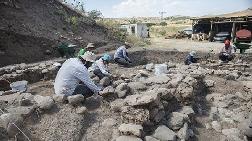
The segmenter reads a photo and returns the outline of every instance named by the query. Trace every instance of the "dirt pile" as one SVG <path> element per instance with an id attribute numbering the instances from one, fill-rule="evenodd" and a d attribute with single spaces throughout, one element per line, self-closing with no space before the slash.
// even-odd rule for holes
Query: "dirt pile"
<path id="1" fill-rule="evenodd" d="M 115 48 L 116 42 L 111 40 L 107 35 L 107 29 L 96 24 L 94 20 L 83 16 L 63 5 L 56 0 L 24 0 L 20 1 L 16 0 L 8 1 L 10 0 L 4 0 L 0 2 L 0 55 L 0 66 L 18 63 L 29 63 L 48 59 L 57 56 L 56 48 L 62 41 L 75 44 L 79 46 L 86 46 L 89 42 L 93 42 L 98 47 L 107 46 L 101 50 L 105 50 L 109 48 Z"/>

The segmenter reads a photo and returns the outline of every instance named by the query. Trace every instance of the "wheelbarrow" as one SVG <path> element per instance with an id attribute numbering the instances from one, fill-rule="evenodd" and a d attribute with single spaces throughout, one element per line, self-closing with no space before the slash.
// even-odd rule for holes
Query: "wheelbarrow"
<path id="1" fill-rule="evenodd" d="M 241 54 L 245 53 L 245 51 L 251 47 L 251 44 L 247 43 L 239 43 L 235 42 L 234 44 L 239 50 L 240 48 L 240 52 Z"/>

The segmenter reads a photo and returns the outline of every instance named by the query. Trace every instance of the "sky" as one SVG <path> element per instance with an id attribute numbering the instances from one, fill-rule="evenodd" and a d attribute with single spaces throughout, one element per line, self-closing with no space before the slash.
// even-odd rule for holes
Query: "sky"
<path id="1" fill-rule="evenodd" d="M 69 1 L 79 1 L 84 4 L 85 9 L 89 11 L 92 10 L 98 10 L 102 12 L 104 17 L 109 18 L 113 18 L 136 17 L 155 17 L 160 16 L 159 12 L 166 12 L 163 17 L 170 16 L 178 15 L 189 16 L 193 16 L 214 15 L 223 14 L 243 10 L 252 7 L 252 0 L 66 0 Z"/>

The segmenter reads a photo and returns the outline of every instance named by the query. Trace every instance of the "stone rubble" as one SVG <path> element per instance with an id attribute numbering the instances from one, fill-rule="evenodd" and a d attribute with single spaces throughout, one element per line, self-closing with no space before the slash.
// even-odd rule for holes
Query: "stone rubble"
<path id="1" fill-rule="evenodd" d="M 94 129 L 97 130 L 102 127 L 106 128 L 109 133 L 106 137 L 114 141 L 163 141 L 190 140 L 197 137 L 197 130 L 195 126 L 195 122 L 200 115 L 207 115 L 207 120 L 204 121 L 205 129 L 223 135 L 228 139 L 237 141 L 242 140 L 245 135 L 249 135 L 250 128 L 248 127 L 252 121 L 250 115 L 252 104 L 252 80 L 249 75 L 238 68 L 246 66 L 226 65 L 201 66 L 197 64 L 187 66 L 180 64 L 171 64 L 167 63 L 169 67 L 169 73 L 155 76 L 153 71 L 155 64 L 147 64 L 144 71 L 141 66 L 140 70 L 127 74 L 122 74 L 114 80 L 106 77 L 98 82 L 105 87 L 100 94 L 104 99 L 102 100 L 101 113 L 106 114 L 103 110 L 107 108 L 112 116 L 101 119 L 96 117 L 94 112 L 85 100 L 84 95 L 64 96 L 53 95 L 51 96 L 44 96 L 21 92 L 0 96 L 0 104 L 6 112 L 5 114 L 0 114 L 0 123 L 11 136 L 19 133 L 11 123 L 15 123 L 21 126 L 31 115 L 36 114 L 43 119 L 46 117 L 51 117 L 55 114 L 62 113 L 62 118 L 66 118 L 68 114 L 74 122 L 76 117 L 80 122 L 72 124 L 80 129 L 84 124 L 83 117 L 94 118 L 100 123 L 95 125 Z M 0 74 L 3 78 L 12 82 L 23 80 L 33 83 L 54 75 L 59 67 L 54 65 L 56 61 L 52 61 L 32 65 L 24 64 L 6 67 L 0 70 Z M 244 91 L 223 93 L 214 90 L 219 83 L 218 79 L 224 79 L 226 84 L 239 82 L 241 86 L 236 89 L 244 89 Z M 37 109 L 55 112 L 51 115 L 44 113 L 37 113 Z M 91 101 L 93 105 L 97 106 L 96 102 Z M 209 109 L 204 109 L 204 106 L 209 107 Z M 108 101 L 105 97 L 110 97 Z M 56 133 L 61 135 L 60 131 Z M 66 104 L 67 100 L 70 105 Z"/>

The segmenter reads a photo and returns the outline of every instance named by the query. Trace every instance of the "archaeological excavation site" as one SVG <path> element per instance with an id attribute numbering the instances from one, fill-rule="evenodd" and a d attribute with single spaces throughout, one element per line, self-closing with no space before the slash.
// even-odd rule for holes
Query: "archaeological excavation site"
<path id="1" fill-rule="evenodd" d="M 185 53 L 170 51 L 162 51 L 141 49 L 141 50 L 129 52 L 129 57 L 134 58 L 132 67 L 124 68 L 115 64 L 110 64 L 109 68 L 116 77 L 110 79 L 106 77 L 100 81 L 95 75 L 90 75 L 93 81 L 104 86 L 102 93 L 102 97 L 97 98 L 93 97 L 86 98 L 82 95 L 76 95 L 67 97 L 55 95 L 53 88 L 54 80 L 58 70 L 57 64 L 65 61 L 63 59 L 53 60 L 30 64 L 24 64 L 13 65 L 1 68 L 1 78 L 13 82 L 17 89 L 22 90 L 18 92 L 6 91 L 0 96 L 1 108 L 1 132 L 0 136 L 2 140 L 44 140 L 49 141 L 53 140 L 108 141 L 169 141 L 182 140 L 195 141 L 199 140 L 216 141 L 229 140 L 236 141 L 240 141 L 244 140 L 244 133 L 251 121 L 252 87 L 251 64 L 244 62 L 237 64 L 197 64 L 186 66 L 181 59 Z M 167 69 L 156 69 L 161 66 Z"/>
<path id="2" fill-rule="evenodd" d="M 106 18 L 97 10 L 87 11 L 85 7 L 91 4 L 78 0 L 0 0 L 0 141 L 252 141 L 252 55 L 251 51 L 252 7 L 241 14 L 247 14 L 235 18 L 227 14 L 219 18 L 193 18 L 193 23 L 190 23 L 191 18 L 175 21 L 177 16 L 164 18 L 165 12 L 161 12 L 161 18 L 134 18 L 130 19 Z M 180 23 L 192 26 L 192 30 L 187 28 L 188 33 L 180 31 L 173 35 L 156 36 L 156 32 L 161 26 L 164 33 L 166 27 L 173 26 Z M 205 39 L 210 37 L 199 29 L 214 33 L 216 28 L 219 33 L 209 42 Z M 228 50 L 235 45 L 234 52 Z M 198 37 L 198 41 L 193 41 L 193 37 Z M 218 52 L 223 47 L 226 52 Z M 222 29 L 230 31 L 223 34 Z M 236 39 L 232 40 L 235 34 L 237 29 Z M 147 20 L 147 24 L 140 20 Z M 185 25 L 178 25 L 179 29 Z M 227 56 L 227 60 L 221 60 Z"/>

